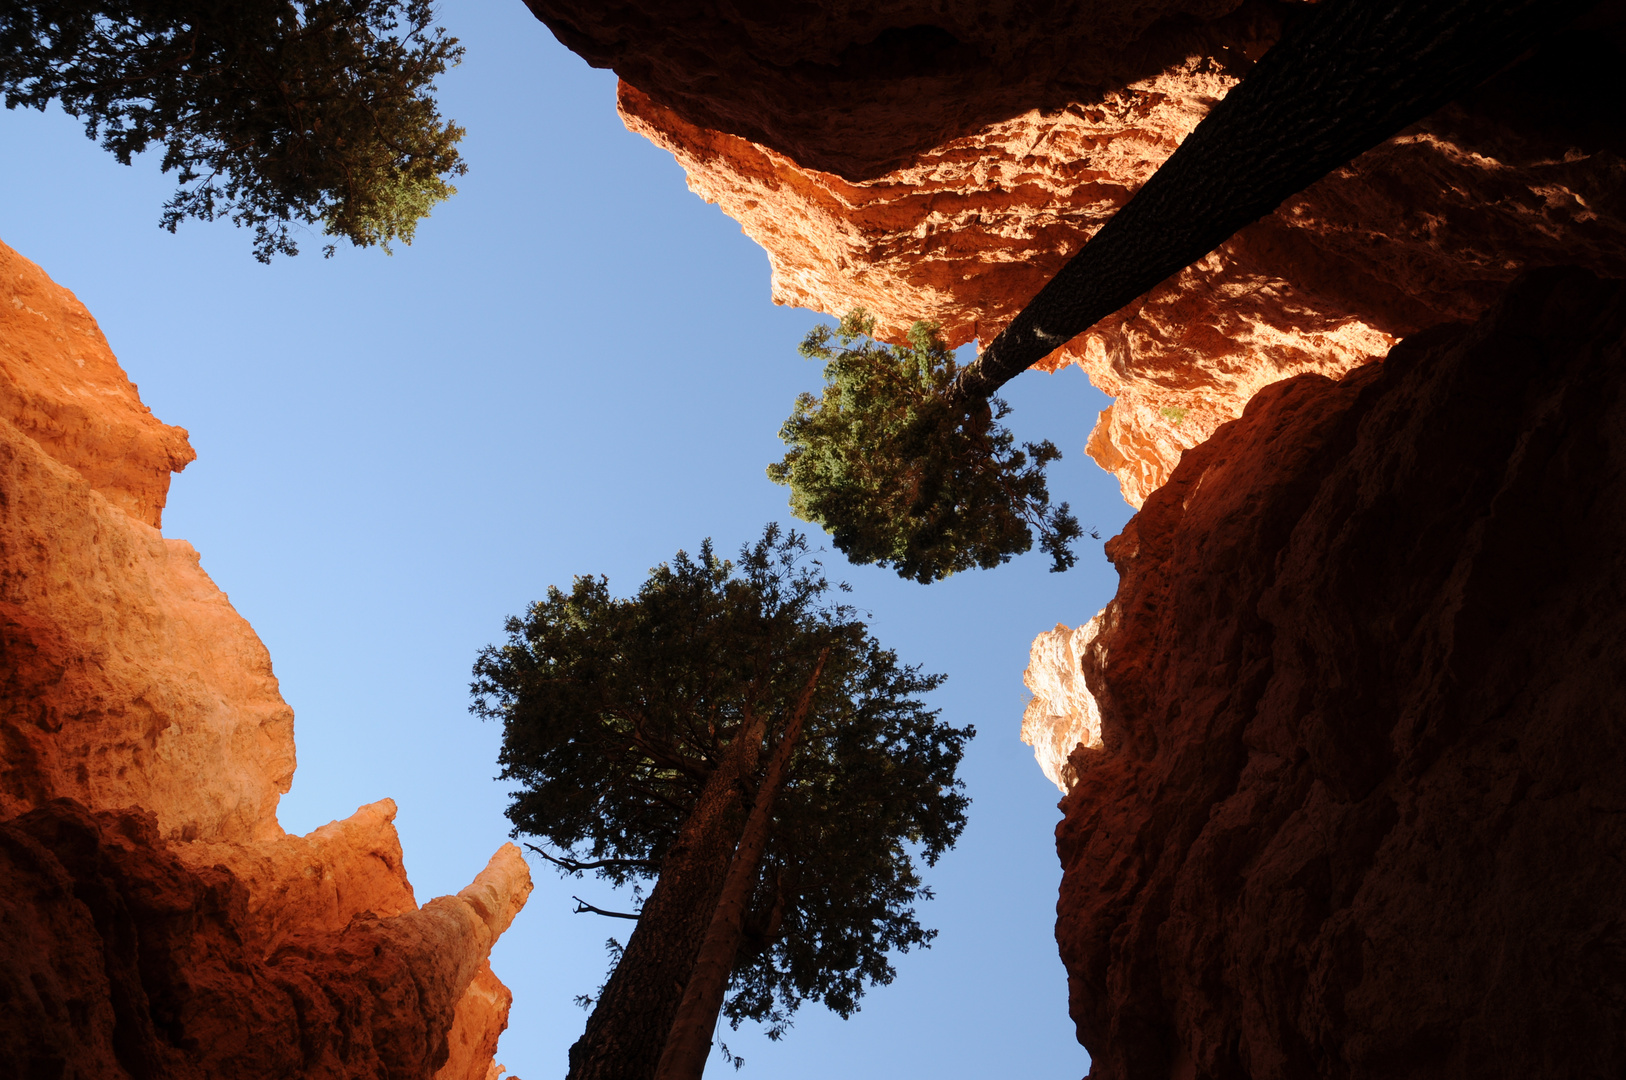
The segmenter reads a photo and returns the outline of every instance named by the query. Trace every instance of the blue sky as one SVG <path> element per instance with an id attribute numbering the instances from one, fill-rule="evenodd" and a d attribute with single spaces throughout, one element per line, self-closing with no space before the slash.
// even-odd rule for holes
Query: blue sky
<path id="1" fill-rule="evenodd" d="M 794 352 L 818 314 L 770 304 L 767 257 L 730 220 L 689 193 L 671 156 L 623 129 L 614 111 L 614 78 L 565 51 L 519 2 L 447 5 L 443 20 L 468 48 L 464 64 L 441 80 L 444 111 L 468 128 L 461 190 L 393 257 L 350 249 L 324 261 L 315 235 L 301 256 L 264 267 L 251 259 L 248 235 L 223 224 L 188 223 L 173 237 L 155 226 L 170 186 L 152 157 L 123 168 L 60 113 L 0 112 L 0 237 L 80 296 L 158 417 L 188 429 L 200 458 L 175 480 L 163 530 L 199 548 L 205 568 L 264 639 L 296 718 L 299 770 L 279 816 L 289 830 L 302 833 L 385 795 L 396 798 L 408 869 L 420 901 L 461 888 L 507 836 L 505 785 L 493 781 L 499 731 L 466 713 L 469 668 L 479 648 L 500 638 L 503 618 L 577 573 L 606 573 L 617 593 L 633 591 L 652 565 L 708 536 L 730 552 L 774 518 L 795 525 L 763 466 L 783 453 L 775 435 L 798 390 L 816 388 L 819 370 Z M 809 1006 L 781 1044 L 747 1030 L 724 1037 L 747 1060 L 741 1077 L 1081 1077 L 1089 1067 L 1066 1012 L 1066 982 L 1054 945 L 1056 794 L 1017 737 L 1025 695 L 1020 678 L 1035 633 L 1093 616 L 1117 585 L 1096 541 L 1084 540 L 1079 569 L 1052 576 L 1039 553 L 925 588 L 827 554 L 831 577 L 849 581 L 877 636 L 907 659 L 951 676 L 934 697 L 947 722 L 979 728 L 962 771 L 974 804 L 963 841 L 928 876 L 938 895 L 921 913 L 941 934 L 931 950 L 899 958 L 897 982 L 874 990 L 850 1022 Z M 586 1017 L 570 1000 L 602 981 L 605 939 L 625 924 L 570 912 L 572 892 L 605 907 L 631 903 L 594 880 L 563 880 L 536 866 L 537 891 L 493 957 L 516 1002 L 497 1060 L 526 1080 L 558 1076 Z M 1052 469 L 1051 492 L 1110 537 L 1129 515 L 1113 479 L 1085 459 L 1081 447 L 1104 399 L 1074 370 L 1025 376 L 1006 388 L 1018 439 L 1052 438 L 1067 456 Z"/>

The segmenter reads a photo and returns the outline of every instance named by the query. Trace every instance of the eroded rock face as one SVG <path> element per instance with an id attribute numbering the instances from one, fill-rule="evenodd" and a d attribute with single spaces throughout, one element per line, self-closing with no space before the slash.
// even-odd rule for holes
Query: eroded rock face
<path id="1" fill-rule="evenodd" d="M 526 1 L 561 42 L 597 67 L 606 67 L 675 111 L 690 125 L 733 134 L 775 149 L 808 167 L 853 180 L 875 179 L 919 153 L 1029 110 L 1087 103 L 1193 55 L 1220 56 L 1244 67 L 1263 41 L 1275 38 L 1286 4 L 1232 0 L 1144 0 L 1093 4 L 1084 17 L 1075 5 L 1048 0 L 1035 3 L 891 0 L 719 6 L 694 0 Z"/>
<path id="2" fill-rule="evenodd" d="M 162 424 L 142 405 L 88 312 L 33 264 L 0 245 L 0 540 L 0 625 L 6 661 L 0 672 L 0 731 L 6 746 L 0 770 L 0 815 L 12 816 L 56 797 L 73 798 L 95 809 L 137 806 L 153 811 L 166 838 L 240 841 L 281 836 L 274 814 L 277 798 L 290 787 L 294 763 L 291 711 L 279 695 L 267 650 L 198 565 L 198 554 L 183 540 L 165 539 L 156 528 L 172 471 L 193 459 L 184 431 Z"/>
<path id="3" fill-rule="evenodd" d="M 1102 748 L 1079 750 L 1057 840 L 1064 868 L 1057 934 L 1070 979 L 1072 1013 L 1099 1077 L 1341 1077 L 1614 1076 L 1626 1068 L 1626 740 L 1619 720 L 1626 710 L 1626 284 L 1552 270 L 1523 280 L 1478 324 L 1425 332 L 1339 382 L 1308 374 L 1261 391 L 1241 418 L 1192 451 L 1108 549 L 1123 579 L 1082 659 L 1101 713 Z"/>
<path id="4" fill-rule="evenodd" d="M 0 1072 L 30 1077 L 398 1077 L 485 1080 L 511 999 L 485 959 L 531 890 L 519 849 L 505 845 L 469 889 L 418 907 L 404 872 L 392 801 L 384 800 L 301 838 L 287 835 L 276 822 L 276 801 L 290 786 L 294 764 L 291 711 L 281 698 L 265 647 L 200 567 L 194 549 L 157 531 L 171 473 L 193 459 L 184 432 L 150 416 L 85 309 L 33 264 L 0 244 L 0 814 Z"/>
<path id="5" fill-rule="evenodd" d="M 31 263 L 0 243 L 0 338 L 8 358 L 0 370 L 0 414 L 55 460 L 75 470 L 99 494 L 137 520 L 158 528 L 171 477 L 196 458 L 184 429 L 164 424 L 153 417 L 118 363 L 90 313 L 69 292 L 57 286 Z"/>
<path id="6" fill-rule="evenodd" d="M 418 909 L 403 866 L 403 854 L 393 822 L 397 808 L 389 798 L 361 807 L 346 820 L 332 822 L 302 837 L 285 834 L 252 844 L 199 841 L 174 846 L 175 855 L 193 867 L 224 866 L 244 883 L 253 883 L 247 911 L 270 948 L 291 936 L 314 931 L 335 932 L 343 929 L 357 912 L 366 911 L 384 918 Z"/>
<path id="7" fill-rule="evenodd" d="M 478 1069 L 448 1070 L 454 1011 L 471 986 L 490 979 L 484 955 L 511 918 L 517 903 L 492 906 L 468 891 L 393 916 L 357 915 L 338 931 L 319 926 L 270 939 L 260 936 L 243 882 L 225 867 L 189 867 L 160 837 L 150 814 L 90 810 L 70 800 L 54 800 L 0 825 L 0 857 L 6 882 L 0 931 L 7 1016 L 0 1026 L 0 1059 L 18 1067 L 17 1076 L 303 1078 L 485 1076 L 490 1053 Z M 500 851 L 472 889 L 501 892 L 522 903 L 524 862 L 511 846 Z"/>
<path id="8" fill-rule="evenodd" d="M 1102 416 L 1086 450 L 1119 480 L 1133 506 L 1164 481 L 1182 454 L 1235 415 L 1262 386 L 1308 371 L 1335 377 L 1386 352 L 1397 338 L 1443 321 L 1473 318 L 1523 267 L 1574 263 L 1604 274 L 1626 274 L 1626 137 L 1609 114 L 1610 80 L 1625 58 L 1619 5 L 1610 5 L 1497 79 L 1315 185 L 1213 253 L 1053 354 L 1047 367 L 1076 363 L 1116 402 Z M 659 23 L 662 7 L 617 19 L 613 50 L 596 52 L 564 33 L 567 44 L 624 74 L 619 106 L 628 127 L 673 152 L 697 194 L 722 206 L 770 255 L 774 301 L 839 314 L 860 305 L 877 314 L 883 334 L 897 340 L 916 318 L 936 319 L 954 345 L 991 338 L 1141 185 L 1279 33 L 1279 17 L 1240 9 L 1208 40 L 1175 30 L 1178 19 L 1117 40 L 1125 55 L 1162 57 L 1157 66 L 1086 92 L 1076 85 L 969 124 L 971 83 L 887 82 L 874 106 L 953 120 L 954 135 L 926 146 L 902 120 L 849 131 L 845 83 L 809 84 L 768 132 L 740 119 L 762 103 L 732 78 L 700 75 L 758 33 L 756 23 L 715 18 L 707 46 L 674 17 L 670 42 L 654 44 L 639 27 Z M 857 180 L 783 131 L 786 114 L 866 146 L 898 147 L 898 162 Z M 674 89 L 677 42 L 723 52 L 682 54 L 695 78 Z M 974 5 L 937 5 L 938 20 L 971 19 Z M 1172 34 L 1167 55 L 1145 43 Z M 713 125 L 698 97 L 714 104 Z"/>
<path id="9" fill-rule="evenodd" d="M 1024 712 L 1020 740 L 1034 747 L 1036 760 L 1047 778 L 1065 794 L 1078 779 L 1070 758 L 1077 748 L 1096 749 L 1102 745 L 1100 710 L 1083 677 L 1081 660 L 1101 628 L 1099 616 L 1074 630 L 1059 624 L 1051 631 L 1039 634 L 1031 645 L 1029 666 L 1024 673 L 1023 683 L 1033 695 Z"/>

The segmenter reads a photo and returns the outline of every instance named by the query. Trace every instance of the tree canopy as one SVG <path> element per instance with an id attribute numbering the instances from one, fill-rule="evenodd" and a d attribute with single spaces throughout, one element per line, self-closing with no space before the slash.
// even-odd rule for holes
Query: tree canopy
<path id="1" fill-rule="evenodd" d="M 770 479 L 790 487 L 793 513 L 830 530 L 835 545 L 853 561 L 893 567 L 900 576 L 927 583 L 973 567 L 992 568 L 1031 548 L 1037 531 L 1041 548 L 1053 557 L 1053 571 L 1066 570 L 1077 561 L 1069 545 L 1083 533 L 1067 502 L 1051 508 L 1044 469 L 1062 455 L 1048 439 L 1016 448 L 1012 433 L 999 423 L 1010 410 L 997 396 L 960 402 L 949 395 L 959 368 L 933 323 L 916 322 L 904 346 L 893 347 L 874 339 L 874 319 L 857 308 L 835 327 L 819 326 L 800 345 L 802 356 L 825 361 L 825 387 L 820 395 L 801 394 L 780 435 L 789 448 L 783 460 L 768 467 Z"/>
<path id="2" fill-rule="evenodd" d="M 855 1010 L 866 986 L 892 981 L 888 952 L 927 944 L 935 932 L 920 926 L 913 905 L 929 896 L 914 859 L 933 863 L 961 835 L 968 803 L 955 772 L 973 728 L 948 727 L 919 698 L 943 680 L 906 665 L 876 641 L 850 607 L 829 601 L 830 586 L 801 536 L 771 526 L 733 562 L 717 558 L 709 542 L 656 567 L 634 597 L 617 600 L 603 577 L 577 577 L 569 593 L 555 588 L 507 626 L 507 643 L 483 650 L 475 667 L 473 712 L 503 722 L 502 778 L 518 782 L 508 812 L 517 834 L 541 836 L 563 851 L 566 870 L 591 871 L 618 884 L 655 877 L 702 789 L 750 718 L 786 716 L 824 657 L 796 752 L 774 807 L 773 829 L 754 892 L 727 1013 L 733 1021 L 761 1020 L 777 1035 L 804 1000 L 818 1000 L 845 1017 Z"/>
<path id="3" fill-rule="evenodd" d="M 172 232 L 183 219 L 225 217 L 254 231 L 253 252 L 261 261 L 298 251 L 292 228 L 313 225 L 362 247 L 412 241 L 417 222 L 456 190 L 447 179 L 467 171 L 456 147 L 464 129 L 439 117 L 432 81 L 462 57 L 456 39 L 433 27 L 430 0 L 77 0 L 10 0 L 0 8 L 0 82 L 8 109 L 26 105 L 42 110 L 53 100 L 85 124 L 86 133 L 126 164 L 153 144 L 163 147 L 162 170 L 177 172 L 178 188 L 163 209 L 161 224 Z"/>

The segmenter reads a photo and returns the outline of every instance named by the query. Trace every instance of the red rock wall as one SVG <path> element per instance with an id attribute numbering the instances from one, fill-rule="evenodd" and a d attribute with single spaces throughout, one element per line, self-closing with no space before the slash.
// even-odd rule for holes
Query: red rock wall
<path id="1" fill-rule="evenodd" d="M 599 67 L 608 67 L 695 126 L 736 135 L 782 152 L 808 168 L 859 181 L 874 179 L 930 149 L 1026 111 L 1092 102 L 1136 80 L 1155 75 L 1191 55 L 1218 56 L 1245 67 L 1249 54 L 1278 33 L 1282 13 L 1296 6 L 1251 0 L 1143 0 L 1096 3 L 1082 17 L 1077 5 L 1051 0 L 1032 2 L 944 0 L 826 0 L 789 4 L 718 4 L 687 0 L 525 0 L 564 45 Z"/>
<path id="2" fill-rule="evenodd" d="M 89 312 L 72 294 L 55 285 L 31 263 L 0 244 L 0 333 L 9 361 L 0 368 L 0 414 L 47 452 L 48 456 L 76 471 L 90 487 L 133 518 L 158 528 L 172 475 L 196 458 L 183 429 L 163 424 L 143 405 Z"/>
<path id="3" fill-rule="evenodd" d="M 198 565 L 198 554 L 183 540 L 165 539 L 157 529 L 171 474 L 194 458 L 184 431 L 161 423 L 143 406 L 88 312 L 33 264 L 0 244 L 0 527 L 0 626 L 7 661 L 0 670 L 0 733 L 6 750 L 0 768 L 0 816 L 15 815 L 54 797 L 71 797 L 95 808 L 140 806 L 153 811 L 166 838 L 242 841 L 276 836 L 275 801 L 290 786 L 294 762 L 291 709 L 281 700 L 265 647 Z"/>
<path id="4" fill-rule="evenodd" d="M 299 838 L 287 835 L 276 822 L 276 801 L 290 786 L 294 764 L 291 711 L 280 696 L 265 647 L 199 566 L 196 551 L 158 530 L 171 472 L 194 458 L 183 431 L 152 418 L 86 310 L 31 262 L 0 246 L 0 772 L 0 1077 L 428 1077 L 485 1080 L 510 1000 L 485 958 L 531 890 L 519 849 L 507 844 L 468 890 L 418 907 L 406 877 L 388 799 Z"/>
<path id="5" fill-rule="evenodd" d="M 1082 670 L 1082 659 L 1102 626 L 1098 617 L 1073 630 L 1059 623 L 1053 630 L 1038 634 L 1031 647 L 1029 664 L 1022 681 L 1033 696 L 1024 711 L 1020 740 L 1034 747 L 1036 760 L 1045 776 L 1065 794 L 1078 779 L 1070 758 L 1077 747 L 1097 748 L 1102 745 L 1101 719 L 1098 705 L 1088 688 Z"/>
<path id="6" fill-rule="evenodd" d="M 358 915 L 337 931 L 318 926 L 266 939 L 250 913 L 250 889 L 224 866 L 190 867 L 160 838 L 151 814 L 89 810 L 64 798 L 0 823 L 0 875 L 8 884 L 0 898 L 0 989 L 7 1007 L 0 1029 L 0 1057 L 18 1077 L 177 1078 L 428 1078 L 449 1063 L 454 1012 L 476 977 L 491 978 L 483 956 L 514 914 L 515 905 L 490 910 L 462 894 L 391 916 Z M 524 873 L 524 860 L 501 851 L 475 887 Z M 491 1051 L 476 1071 L 438 1072 L 440 1076 L 485 1077 Z M 514 880 L 501 880 L 494 887 L 516 896 Z"/>
<path id="7" fill-rule="evenodd" d="M 1108 549 L 1123 578 L 1082 663 L 1100 710 L 1103 747 L 1078 750 L 1057 841 L 1064 868 L 1057 934 L 1070 978 L 1071 1010 L 1099 1078 L 1617 1076 L 1626 1068 L 1626 731 L 1626 567 L 1626 286 L 1570 270 L 1524 279 L 1478 324 L 1422 333 L 1340 382 L 1306 374 L 1261 391 L 1241 417 L 1188 454 Z"/>
<path id="8" fill-rule="evenodd" d="M 1096 4 L 1086 20 L 1071 9 L 1020 16 L 981 4 L 815 5 L 770 15 L 641 4 L 594 5 L 534 0 L 531 5 L 573 49 L 623 75 L 619 106 L 627 126 L 674 153 L 696 194 L 723 207 L 769 253 L 775 301 L 837 314 L 867 306 L 894 339 L 919 317 L 942 322 L 952 343 L 991 339 L 1083 242 L 1122 206 L 1276 36 L 1292 5 L 1188 8 Z M 1384 354 L 1397 338 L 1445 320 L 1473 318 L 1523 266 L 1577 264 L 1608 275 L 1626 274 L 1626 140 L 1615 117 L 1613 75 L 1626 61 L 1621 4 L 1612 4 L 1480 90 L 1315 185 L 1271 216 L 1051 356 L 1050 369 L 1076 362 L 1113 402 L 1086 447 L 1137 507 L 1189 449 L 1239 412 L 1260 387 L 1306 371 L 1335 376 Z M 829 58 L 912 20 L 938 27 L 989 60 L 948 63 L 938 75 L 854 74 Z"/>

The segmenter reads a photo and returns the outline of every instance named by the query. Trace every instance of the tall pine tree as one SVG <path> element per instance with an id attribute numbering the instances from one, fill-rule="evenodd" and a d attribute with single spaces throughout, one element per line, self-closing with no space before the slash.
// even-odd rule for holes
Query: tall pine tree
<path id="1" fill-rule="evenodd" d="M 508 642 L 484 650 L 475 666 L 473 712 L 503 722 L 502 777 L 517 783 L 508 813 L 517 833 L 537 837 L 555 850 L 550 857 L 569 873 L 594 873 L 614 883 L 654 882 L 620 958 L 570 1055 L 572 1080 L 652 1078 L 735 867 L 738 932 L 731 935 L 730 992 L 721 1008 L 734 1021 L 761 1020 L 777 1038 L 803 1000 L 816 1000 L 847 1017 L 868 986 L 892 981 L 889 953 L 927 944 L 935 933 L 919 925 L 913 905 L 928 896 L 914 858 L 933 863 L 960 836 L 968 803 L 955 774 L 971 729 L 946 726 L 919 698 L 942 679 L 899 664 L 846 605 L 829 602 L 830 587 L 801 536 L 771 527 L 733 563 L 716 557 L 709 542 L 654 569 L 634 598 L 614 599 L 604 578 L 578 577 L 569 593 L 556 589 L 507 624 Z M 753 807 L 764 806 L 755 850 L 747 833 Z"/>

